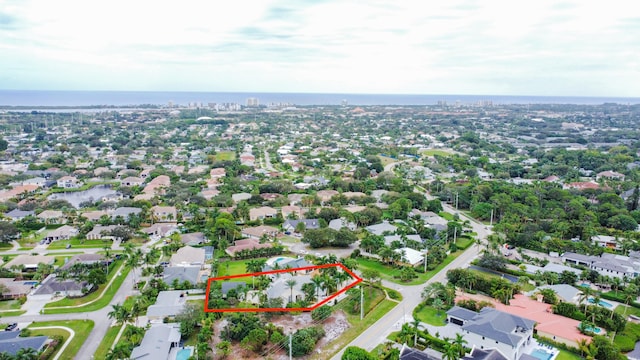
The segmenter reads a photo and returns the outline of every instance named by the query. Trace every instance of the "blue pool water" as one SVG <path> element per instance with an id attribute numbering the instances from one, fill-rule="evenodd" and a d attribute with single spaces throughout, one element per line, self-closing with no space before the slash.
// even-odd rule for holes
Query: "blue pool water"
<path id="1" fill-rule="evenodd" d="M 544 350 L 538 348 L 534 350 L 530 355 L 540 360 L 550 360 L 553 356 L 554 355 Z"/>
<path id="2" fill-rule="evenodd" d="M 596 334 L 598 334 L 602 331 L 601 330 L 599 327 L 585 326 L 584 329 L 586 331 L 590 331 Z"/>
<path id="3" fill-rule="evenodd" d="M 38 284 L 38 281 L 26 281 L 25 280 L 24 285 L 35 286 Z"/>
<path id="4" fill-rule="evenodd" d="M 192 352 L 190 348 L 184 348 L 177 351 L 176 360 L 186 360 L 190 357 Z"/>
<path id="5" fill-rule="evenodd" d="M 581 283 L 580 286 L 583 287 L 590 287 L 590 284 L 586 283 Z"/>
<path id="6" fill-rule="evenodd" d="M 606 308 L 610 309 L 614 306 L 612 304 L 602 300 L 600 300 L 599 303 L 599 305 Z M 593 304 L 596 301 L 592 298 L 588 298 L 590 299 L 588 301 Z"/>

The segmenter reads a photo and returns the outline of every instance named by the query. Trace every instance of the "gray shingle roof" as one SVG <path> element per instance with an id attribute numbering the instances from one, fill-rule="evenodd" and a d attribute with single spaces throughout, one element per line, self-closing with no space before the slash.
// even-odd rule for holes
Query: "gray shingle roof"
<path id="1" fill-rule="evenodd" d="M 179 324 L 160 324 L 151 327 L 146 333 L 140 345 L 134 348 L 130 357 L 132 359 L 166 359 L 172 346 L 177 344 L 180 340 Z"/>
<path id="2" fill-rule="evenodd" d="M 477 312 L 464 308 L 458 306 L 454 306 L 449 310 L 447 311 L 447 315 L 448 315 L 461 319 L 466 320 L 470 320 L 477 316 L 478 314 Z"/>
<path id="3" fill-rule="evenodd" d="M 11 355 L 15 355 L 20 349 L 25 348 L 34 348 L 37 352 L 41 350 L 48 338 L 47 336 L 23 337 L 19 337 L 20 331 L 11 331 L 9 332 L 3 332 L 0 337 L 0 353 L 5 352 Z"/>
<path id="4" fill-rule="evenodd" d="M 535 322 L 530 320 L 506 313 L 489 307 L 485 307 L 472 319 L 466 324 L 462 326 L 462 329 L 478 334 L 508 345 L 515 346 L 521 341 L 525 333 L 519 333 L 518 330 L 522 329 L 527 331 L 533 329 Z"/>
<path id="5" fill-rule="evenodd" d="M 179 266 L 175 267 L 168 267 L 164 269 L 163 276 L 163 281 L 168 284 L 171 284 L 176 278 L 180 282 L 188 281 L 192 284 L 197 284 L 200 280 L 198 276 L 200 270 L 200 266 Z"/>

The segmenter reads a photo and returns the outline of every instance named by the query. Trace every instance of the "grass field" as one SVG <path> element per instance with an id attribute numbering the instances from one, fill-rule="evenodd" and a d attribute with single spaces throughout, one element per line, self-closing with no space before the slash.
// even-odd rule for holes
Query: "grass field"
<path id="1" fill-rule="evenodd" d="M 560 351 L 556 358 L 556 360 L 582 360 L 583 358 L 578 355 L 565 350 L 560 349 Z"/>
<path id="2" fill-rule="evenodd" d="M 218 265 L 218 270 L 217 277 L 222 276 L 234 275 L 247 274 L 246 266 L 247 260 L 239 260 L 237 261 L 231 261 L 220 263 Z M 241 278 L 229 279 L 228 281 L 246 281 L 251 278 L 247 277 L 245 278 Z"/>
<path id="3" fill-rule="evenodd" d="M 214 159 L 214 161 L 225 161 L 234 160 L 235 158 L 236 157 L 234 152 L 228 151 L 220 151 L 222 152 L 218 152 L 214 155 L 212 155 Z"/>
<path id="4" fill-rule="evenodd" d="M 15 310 L 20 309 L 21 305 L 17 300 L 3 300 L 5 301 L 0 301 L 0 310 Z"/>
<path id="5" fill-rule="evenodd" d="M 391 163 L 398 161 L 397 159 L 389 158 L 391 157 L 382 156 L 378 155 L 378 159 L 379 157 L 381 160 L 382 165 L 385 166 Z"/>
<path id="6" fill-rule="evenodd" d="M 444 310 L 438 310 L 429 306 L 425 306 L 419 311 L 414 312 L 414 316 L 419 320 L 425 323 L 436 326 L 443 326 L 447 323 L 445 321 L 446 319 L 446 314 Z"/>
<path id="7" fill-rule="evenodd" d="M 72 239 L 68 240 L 61 240 L 53 242 L 47 248 L 52 250 L 57 249 L 65 249 L 68 244 L 70 244 L 72 248 L 102 248 L 106 245 L 111 246 L 112 242 L 111 240 L 87 240 Z"/>
<path id="8" fill-rule="evenodd" d="M 639 316 L 640 318 L 640 309 L 622 304 L 619 304 L 613 311 L 619 314 L 625 314 L 625 307 L 626 309 L 626 316 L 630 315 Z"/>
<path id="9" fill-rule="evenodd" d="M 473 244 L 474 240 L 471 238 L 467 236 L 462 236 L 464 237 L 459 237 L 456 242 L 456 244 L 459 248 L 466 249 Z"/>
<path id="10" fill-rule="evenodd" d="M 0 317 L 8 317 L 19 316 L 27 312 L 25 311 L 27 310 L 16 310 L 14 311 L 6 311 L 0 312 Z"/>
<path id="11" fill-rule="evenodd" d="M 433 156 L 437 155 L 445 157 L 454 155 L 452 153 L 447 151 L 434 149 L 425 149 L 420 152 L 421 155 L 426 156 Z"/>
<path id="12" fill-rule="evenodd" d="M 106 334 L 99 345 L 94 354 L 94 359 L 99 360 L 104 360 L 112 345 L 117 335 L 121 328 L 121 326 L 113 326 L 108 329 Z"/>
<path id="13" fill-rule="evenodd" d="M 358 259 L 359 269 L 362 270 L 369 269 L 378 271 L 382 279 L 405 285 L 416 285 L 421 284 L 428 280 L 462 253 L 462 249 L 456 252 L 451 254 L 440 264 L 436 268 L 425 273 L 417 273 L 418 277 L 409 282 L 402 282 L 394 276 L 399 276 L 400 272 L 400 268 L 398 268 L 383 264 L 376 260 L 361 258 Z"/>
<path id="14" fill-rule="evenodd" d="M 75 333 L 75 335 L 71 342 L 63 352 L 59 359 L 64 360 L 73 360 L 82 345 L 83 344 L 93 328 L 94 322 L 90 320 L 69 320 L 65 321 L 33 322 L 28 328 L 36 327 L 53 326 L 64 326 L 72 329 Z M 67 331 L 60 329 L 49 329 L 45 330 L 33 330 L 32 335 L 36 336 L 41 335 L 62 335 L 66 341 L 70 335 Z"/>
<path id="15" fill-rule="evenodd" d="M 106 284 L 100 285 L 99 289 L 84 297 L 78 298 L 65 298 L 55 302 L 46 304 L 45 306 L 44 313 L 47 314 L 72 313 L 94 311 L 107 306 L 127 276 L 130 269 L 127 267 L 122 266 L 113 268 L 110 273 L 110 278 L 119 272 L 121 272 L 121 274 L 117 276 L 111 286 L 107 287 Z M 82 306 L 90 301 L 97 299 L 103 291 L 105 295 L 93 303 Z M 76 307 L 64 308 L 64 306 L 78 306 Z"/>
<path id="16" fill-rule="evenodd" d="M 12 248 L 14 246 L 11 243 L 7 242 L 0 242 L 0 251 L 4 250 L 8 250 Z"/>

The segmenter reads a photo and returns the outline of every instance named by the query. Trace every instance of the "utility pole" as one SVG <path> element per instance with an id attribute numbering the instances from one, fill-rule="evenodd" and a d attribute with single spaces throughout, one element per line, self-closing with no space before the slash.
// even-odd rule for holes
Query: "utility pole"
<path id="1" fill-rule="evenodd" d="M 490 222 L 490 226 L 492 226 L 493 220 L 494 211 L 495 210 L 491 209 Z"/>
<path id="2" fill-rule="evenodd" d="M 289 360 L 292 360 L 292 338 L 293 332 L 291 332 L 289 336 Z"/>
<path id="3" fill-rule="evenodd" d="M 427 269 L 427 263 L 428 249 L 428 245 L 425 249 L 424 264 L 424 272 L 426 275 Z"/>
<path id="4" fill-rule="evenodd" d="M 363 286 L 362 283 L 360 287 L 361 291 L 361 296 L 360 301 L 361 305 L 360 314 L 360 320 L 363 320 L 364 314 L 364 309 L 363 290 Z"/>
<path id="5" fill-rule="evenodd" d="M 458 209 L 458 202 L 459 194 L 460 193 L 456 192 L 455 205 L 457 211 Z"/>
<path id="6" fill-rule="evenodd" d="M 457 239 L 457 226 L 455 226 L 454 229 L 454 243 L 456 243 Z"/>

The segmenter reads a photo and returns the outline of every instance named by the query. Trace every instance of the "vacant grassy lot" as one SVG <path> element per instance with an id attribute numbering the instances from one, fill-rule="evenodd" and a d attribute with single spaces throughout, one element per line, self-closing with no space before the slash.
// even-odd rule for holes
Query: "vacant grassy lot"
<path id="1" fill-rule="evenodd" d="M 222 276 L 236 275 L 247 274 L 246 266 L 247 260 L 239 260 L 237 261 L 231 261 L 220 263 L 218 266 L 218 270 L 217 277 Z M 250 280 L 250 277 L 246 277 L 242 278 L 229 279 L 228 281 L 242 281 L 246 282 L 246 281 Z"/>
<path id="2" fill-rule="evenodd" d="M 434 156 L 436 155 L 446 157 L 454 155 L 450 152 L 444 150 L 432 149 L 426 149 L 419 152 L 424 156 Z"/>
<path id="3" fill-rule="evenodd" d="M 70 360 L 75 359 L 75 356 L 86 339 L 94 326 L 94 322 L 90 320 L 69 320 L 65 321 L 33 322 L 28 328 L 51 326 L 64 326 L 72 329 L 75 333 L 75 335 L 71 342 L 63 352 L 59 359 L 66 360 L 66 359 Z M 42 335 L 62 335 L 65 341 L 68 339 L 70 334 L 66 331 L 61 329 L 48 329 L 46 330 L 33 330 L 32 334 L 35 336 Z"/>
<path id="4" fill-rule="evenodd" d="M 17 300 L 3 300 L 5 301 L 0 301 L 0 310 L 15 310 L 20 309 L 21 305 Z"/>
<path id="5" fill-rule="evenodd" d="M 378 158 L 382 159 L 381 160 L 382 165 L 385 166 L 391 163 L 398 161 L 397 159 L 389 158 L 391 157 L 381 156 L 379 154 Z"/>
<path id="6" fill-rule="evenodd" d="M 215 162 L 216 161 L 227 161 L 234 160 L 235 158 L 235 153 L 230 151 L 222 151 L 212 155 Z"/>

